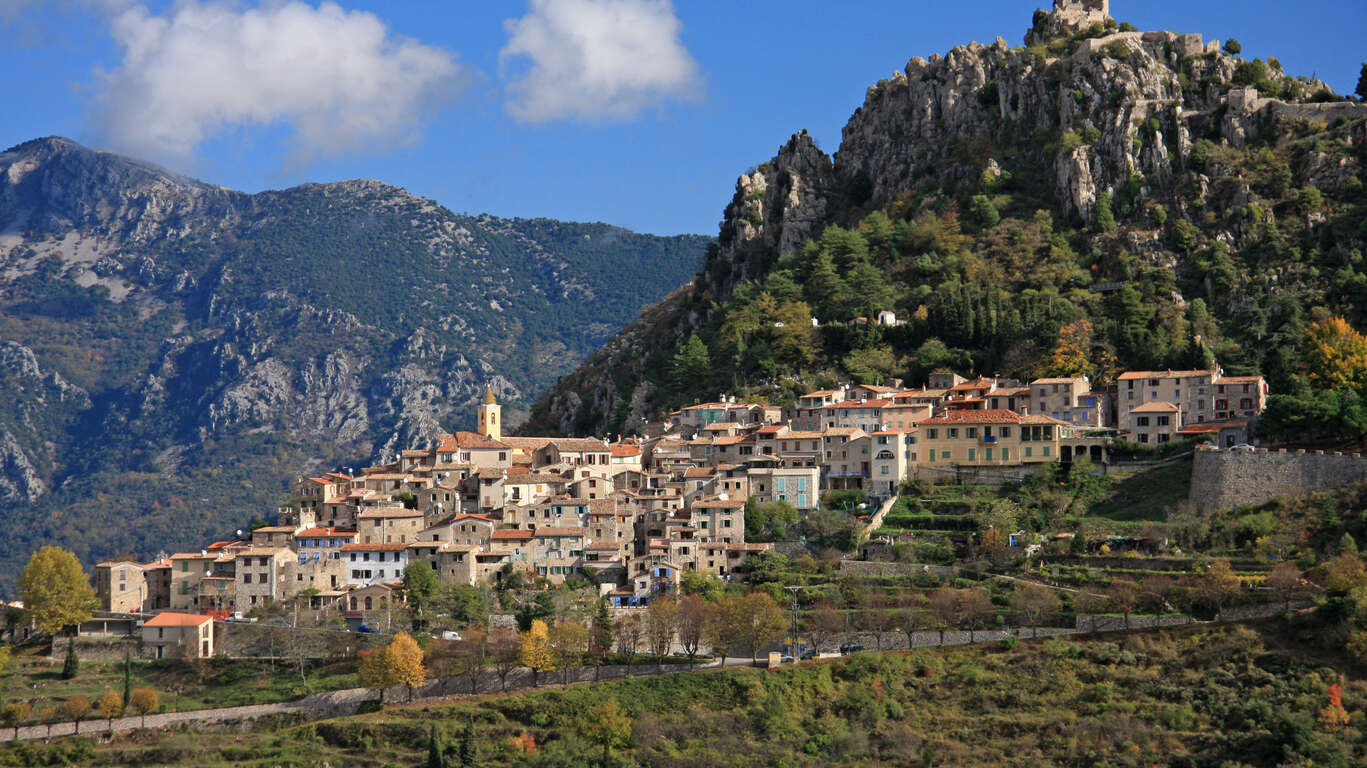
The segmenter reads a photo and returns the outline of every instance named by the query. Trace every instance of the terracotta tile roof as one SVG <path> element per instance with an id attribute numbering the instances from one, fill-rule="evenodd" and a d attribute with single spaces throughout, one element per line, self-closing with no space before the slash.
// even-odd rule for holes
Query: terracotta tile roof
<path id="1" fill-rule="evenodd" d="M 493 440 L 477 433 L 460 431 L 452 434 L 442 434 L 437 450 L 441 452 L 453 452 L 463 449 L 505 449 L 510 448 L 506 443 Z"/>
<path id="2" fill-rule="evenodd" d="M 1070 423 L 1039 414 L 1032 414 L 1027 416 L 1023 416 L 1020 423 L 1030 425 L 1047 425 L 1070 426 Z"/>
<path id="3" fill-rule="evenodd" d="M 1165 371 L 1130 371 L 1122 373 L 1118 377 L 1119 381 L 1153 378 L 1184 378 L 1209 375 L 1214 375 L 1214 370 L 1169 370 Z"/>
<path id="4" fill-rule="evenodd" d="M 919 426 L 953 425 L 1002 424 L 1014 424 L 1022 422 L 1023 417 L 1012 411 L 1000 409 L 990 409 L 986 410 L 968 410 L 948 412 L 941 416 L 921 421 Z"/>
<path id="5" fill-rule="evenodd" d="M 416 509 L 409 509 L 402 507 L 372 507 L 364 510 L 359 513 L 357 517 L 367 519 L 423 517 L 423 512 Z"/>
<path id="6" fill-rule="evenodd" d="M 549 474 L 511 473 L 505 481 L 505 485 L 523 485 L 564 483 L 568 481 L 559 475 Z"/>
<path id="7" fill-rule="evenodd" d="M 348 543 L 341 546 L 341 551 L 345 552 L 356 551 L 405 551 L 408 547 L 408 543 Z"/>
<path id="8" fill-rule="evenodd" d="M 781 436 L 780 439 L 801 440 L 805 440 L 818 439 L 822 437 L 822 433 L 818 431 L 791 431 L 786 434 Z"/>
<path id="9" fill-rule="evenodd" d="M 866 434 L 863 430 L 856 427 L 836 427 L 828 429 L 821 433 L 823 437 L 838 436 L 853 436 L 857 434 L 862 435 Z"/>
<path id="10" fill-rule="evenodd" d="M 132 560 L 116 560 L 112 561 L 105 561 L 96 564 L 96 567 L 111 567 L 121 565 L 127 565 L 142 568 L 143 566 Z"/>
<path id="11" fill-rule="evenodd" d="M 1237 383 L 1237 384 L 1262 382 L 1265 378 L 1257 374 L 1250 376 L 1225 376 L 1215 380 L 1214 384 L 1226 384 Z"/>
<path id="12" fill-rule="evenodd" d="M 1062 377 L 1042 378 L 1031 381 L 1030 385 L 1072 384 L 1078 383 L 1083 377 L 1079 376 L 1074 378 Z"/>
<path id="13" fill-rule="evenodd" d="M 144 623 L 144 627 L 182 627 L 199 626 L 213 621 L 212 616 L 206 615 L 166 612 L 162 612 Z"/>
<path id="14" fill-rule="evenodd" d="M 615 515 L 617 512 L 617 503 L 615 499 L 593 499 L 589 501 L 589 514 L 594 515 Z"/>
<path id="15" fill-rule="evenodd" d="M 556 536 L 584 536 L 586 531 L 583 527 L 547 527 L 536 529 L 533 533 L 534 537 L 538 538 Z"/>
<path id="16" fill-rule="evenodd" d="M 740 429 L 742 425 L 736 422 L 715 422 L 703 427 L 703 431 L 719 431 Z"/>
<path id="17" fill-rule="evenodd" d="M 685 471 L 684 478 L 701 479 L 710 479 L 715 473 L 714 469 L 708 468 L 691 467 Z"/>
<path id="18" fill-rule="evenodd" d="M 734 499 L 709 499 L 696 501 L 692 504 L 693 508 L 702 509 L 720 508 L 729 509 L 736 509 L 743 508 L 745 504 L 744 500 Z"/>
<path id="19" fill-rule="evenodd" d="M 1169 402 L 1163 401 L 1154 401 L 1135 407 L 1130 410 L 1131 413 L 1175 413 L 1181 410 L 1179 407 Z"/>
<path id="20" fill-rule="evenodd" d="M 893 404 L 891 400 L 882 399 L 862 401 L 856 400 L 849 400 L 824 406 L 822 410 L 863 408 L 882 408 L 887 407 Z"/>
<path id="21" fill-rule="evenodd" d="M 209 559 L 216 558 L 218 555 L 214 555 L 202 553 L 175 553 L 170 556 L 172 560 L 185 559 Z"/>
<path id="22" fill-rule="evenodd" d="M 560 452 L 607 452 L 610 448 L 601 440 L 586 438 L 559 438 L 551 440 Z"/>
<path id="23" fill-rule="evenodd" d="M 494 531 L 491 538 L 495 541 L 531 540 L 533 534 L 530 530 L 512 529 L 503 529 Z"/>
<path id="24" fill-rule="evenodd" d="M 984 389 L 992 389 L 995 385 L 995 381 L 991 379 L 981 378 L 968 381 L 955 385 L 949 389 L 951 392 Z"/>
<path id="25" fill-rule="evenodd" d="M 493 523 L 497 522 L 493 518 L 482 515 L 465 513 L 458 515 L 449 522 L 458 522 L 464 520 L 475 520 Z"/>
<path id="26" fill-rule="evenodd" d="M 321 537 L 342 538 L 353 538 L 358 535 L 355 530 L 341 529 L 333 527 L 316 527 L 303 530 L 295 534 L 295 538 L 317 538 Z"/>
<path id="27" fill-rule="evenodd" d="M 536 450 L 544 447 L 552 442 L 554 438 L 544 437 L 504 437 L 499 440 L 510 447 L 526 450 Z"/>
<path id="28" fill-rule="evenodd" d="M 611 446 L 611 455 L 617 458 L 621 458 L 641 455 L 642 451 L 641 447 L 634 445 L 615 444 Z"/>
<path id="29" fill-rule="evenodd" d="M 263 532 L 268 533 L 293 533 L 296 529 L 292 526 L 261 526 L 252 530 L 251 533 Z"/>

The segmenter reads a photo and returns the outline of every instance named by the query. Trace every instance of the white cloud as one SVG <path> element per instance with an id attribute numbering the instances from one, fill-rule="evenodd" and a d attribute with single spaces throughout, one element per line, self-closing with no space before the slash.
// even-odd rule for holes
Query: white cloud
<path id="1" fill-rule="evenodd" d="M 695 98 L 699 90 L 699 66 L 680 40 L 681 25 L 670 0 L 530 0 L 527 15 L 504 23 L 510 39 L 500 53 L 500 62 L 524 56 L 530 59 L 530 68 L 510 85 L 509 111 L 519 120 L 537 122 L 566 118 L 593 120 L 633 118 L 644 109 L 672 97 Z"/>
<path id="2" fill-rule="evenodd" d="M 451 52 L 390 34 L 382 20 L 367 12 L 349 12 L 328 1 L 316 8 L 300 2 L 271 3 L 261 8 L 244 8 L 233 2 L 191 2 L 175 4 L 165 15 L 156 15 L 139 5 L 115 16 L 110 29 L 124 56 L 118 68 L 97 72 L 98 95 L 91 111 L 98 131 L 112 146 L 146 156 L 188 161 L 203 140 L 243 127 L 287 124 L 293 128 L 295 161 L 375 145 L 390 145 L 415 139 L 425 116 L 452 98 L 468 79 Z"/>

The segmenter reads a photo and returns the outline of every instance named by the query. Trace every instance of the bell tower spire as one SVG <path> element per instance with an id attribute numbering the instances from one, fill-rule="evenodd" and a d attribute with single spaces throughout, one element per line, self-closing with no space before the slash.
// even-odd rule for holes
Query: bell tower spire
<path id="1" fill-rule="evenodd" d="M 492 440 L 501 440 L 501 408 L 495 397 L 491 387 L 486 386 L 482 404 L 477 407 L 477 433 Z"/>

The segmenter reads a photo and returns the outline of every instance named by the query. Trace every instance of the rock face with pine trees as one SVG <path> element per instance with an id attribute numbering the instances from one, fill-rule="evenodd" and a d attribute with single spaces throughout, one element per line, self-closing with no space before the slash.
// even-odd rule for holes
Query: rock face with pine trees
<path id="1" fill-rule="evenodd" d="M 1303 389 L 1297 348 L 1306 328 L 1330 307 L 1360 328 L 1367 308 L 1366 219 L 1362 172 L 1367 143 L 1367 106 L 1335 94 L 1324 83 L 1285 72 L 1276 58 L 1243 60 L 1238 43 L 1167 31 L 1143 32 L 1110 17 L 1107 2 L 1059 0 L 1052 12 L 1038 11 L 1022 45 L 969 43 L 942 55 L 918 56 L 874 86 L 846 124 L 838 152 L 828 158 L 804 131 L 792 137 L 772 160 L 741 176 L 703 270 L 692 282 L 646 313 L 555 388 L 533 411 L 533 427 L 571 432 L 628 431 L 682 403 L 723 393 L 792 394 L 819 374 L 919 377 L 939 364 L 1025 378 L 1047 371 L 1062 327 L 1083 328 L 1094 381 L 1124 369 L 1198 368 L 1215 361 L 1231 372 L 1264 372 L 1275 393 Z M 694 335 L 707 347 L 709 376 L 684 377 Z M 896 313 L 896 325 L 872 322 L 883 311 Z"/>
<path id="2" fill-rule="evenodd" d="M 469 405 L 490 386 L 506 403 L 529 402 L 641 311 L 695 273 L 708 241 L 702 237 L 652 237 L 605 225 L 460 215 L 375 180 L 317 184 L 251 195 L 187 179 L 138 160 L 48 137 L 0 152 L 0 392 L 0 516 L 14 533 L 0 549 L 0 583 L 13 584 L 21 559 L 39 543 L 62 543 L 88 562 L 119 553 L 190 545 L 272 510 L 294 475 L 347 460 L 385 460 L 444 431 L 468 427 Z"/>

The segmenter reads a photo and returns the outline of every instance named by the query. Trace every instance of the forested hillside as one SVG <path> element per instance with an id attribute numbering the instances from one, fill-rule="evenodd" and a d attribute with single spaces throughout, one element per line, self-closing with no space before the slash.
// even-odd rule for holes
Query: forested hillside
<path id="1" fill-rule="evenodd" d="M 639 313 L 696 272 L 707 242 L 702 236 L 650 237 L 607 225 L 463 216 L 378 181 L 350 181 L 248 195 L 177 176 L 152 165 L 61 139 L 39 139 L 0 153 L 0 392 L 0 517 L 12 532 L 0 545 L 0 592 L 12 581 L 23 558 L 41 541 L 71 547 L 85 560 L 194 545 L 272 513 L 292 476 L 343 461 L 378 460 L 474 421 L 470 404 L 490 385 L 516 417 L 536 395 Z"/>
<path id="2" fill-rule="evenodd" d="M 1104 385 L 1123 369 L 1189 368 L 1217 362 L 1229 373 L 1262 372 L 1282 398 L 1275 409 L 1286 415 L 1314 405 L 1315 418 L 1289 428 L 1333 428 L 1352 413 L 1367 434 L 1367 355 L 1350 367 L 1346 389 L 1304 375 L 1306 347 L 1346 329 L 1346 358 L 1361 340 L 1349 327 L 1367 324 L 1367 201 L 1362 178 L 1367 152 L 1367 105 L 1335 94 L 1323 83 L 1283 72 L 1279 61 L 1242 59 L 1237 41 L 1211 42 L 1170 32 L 1142 33 L 1114 20 L 1079 20 L 1040 11 L 1023 47 L 972 44 L 908 63 L 904 71 L 871 87 L 845 129 L 839 152 L 828 158 L 805 132 L 795 135 L 772 160 L 742 175 L 702 274 L 623 332 L 536 406 L 532 427 L 573 432 L 629 430 L 683 402 L 729 392 L 783 402 L 814 383 L 839 375 L 867 381 L 896 376 L 917 384 L 934 367 L 1018 377 L 1085 374 Z M 859 324 L 891 309 L 905 325 Z"/>

